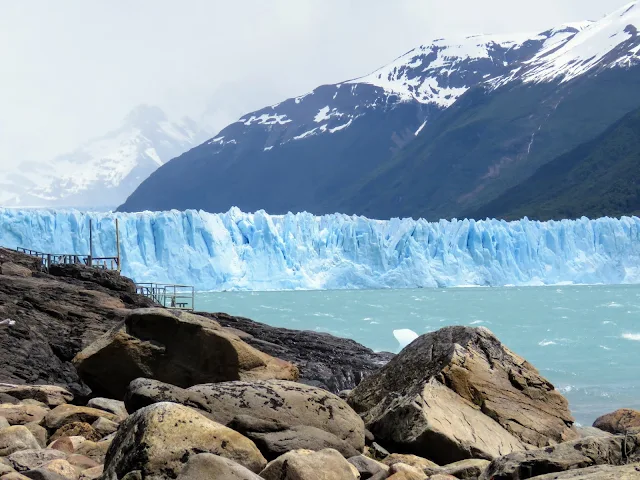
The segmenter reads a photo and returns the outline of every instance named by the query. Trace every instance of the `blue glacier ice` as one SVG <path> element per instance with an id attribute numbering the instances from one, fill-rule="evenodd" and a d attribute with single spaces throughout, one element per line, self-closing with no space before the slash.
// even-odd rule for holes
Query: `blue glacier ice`
<path id="1" fill-rule="evenodd" d="M 89 218 L 94 222 L 94 256 L 112 256 L 116 254 L 114 218 L 119 218 L 124 274 L 140 282 L 151 281 L 194 285 L 201 290 L 249 290 L 435 287 L 474 285 L 480 286 L 617 283 L 640 283 L 640 219 L 635 217 L 587 219 L 541 222 L 525 219 L 513 222 L 460 220 L 432 222 L 410 219 L 383 221 L 339 214 L 319 216 L 304 213 L 273 216 L 261 211 L 250 215 L 235 208 L 226 213 L 214 214 L 198 211 L 122 214 L 61 211 L 0 209 L 0 245 L 11 248 L 24 247 L 45 252 L 87 254 L 89 250 Z"/>

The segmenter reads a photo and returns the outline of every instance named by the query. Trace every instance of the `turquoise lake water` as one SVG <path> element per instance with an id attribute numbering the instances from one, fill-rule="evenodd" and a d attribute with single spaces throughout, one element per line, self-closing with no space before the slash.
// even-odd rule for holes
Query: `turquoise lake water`
<path id="1" fill-rule="evenodd" d="M 198 310 L 214 312 L 221 311 L 280 327 L 328 332 L 335 335 L 351 338 L 375 350 L 399 351 L 400 345 L 393 330 L 409 329 L 419 334 L 435 330 L 447 325 L 481 325 L 490 329 L 510 348 L 534 364 L 568 399 L 577 421 L 586 426 L 600 415 L 622 407 L 640 408 L 640 285 L 621 286 L 579 286 L 394 290 L 247 292 L 199 293 L 196 301 Z"/>

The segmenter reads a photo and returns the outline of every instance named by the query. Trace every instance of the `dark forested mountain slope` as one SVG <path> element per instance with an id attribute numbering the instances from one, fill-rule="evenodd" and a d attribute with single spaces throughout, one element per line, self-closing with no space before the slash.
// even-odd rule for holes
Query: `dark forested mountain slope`
<path id="1" fill-rule="evenodd" d="M 594 218 L 604 216 L 640 215 L 640 108 L 627 115 L 595 140 L 588 142 L 544 165 L 532 176 L 521 184 L 509 190 L 476 212 L 470 212 L 470 217 L 477 218 L 491 217 L 511 219 L 526 217 L 542 220 L 572 218 L 587 216 Z"/>

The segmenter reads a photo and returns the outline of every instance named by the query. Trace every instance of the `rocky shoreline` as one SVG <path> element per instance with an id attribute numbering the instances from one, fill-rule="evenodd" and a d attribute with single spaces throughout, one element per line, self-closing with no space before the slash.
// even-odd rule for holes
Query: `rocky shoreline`
<path id="1" fill-rule="evenodd" d="M 530 363 L 509 350 L 486 328 L 450 327 L 421 336 L 398 355 L 375 353 L 352 341 L 321 334 L 274 328 L 227 314 L 194 314 L 157 308 L 147 299 L 137 296 L 132 281 L 113 273 L 74 266 L 60 266 L 45 275 L 32 258 L 0 249 L 0 322 L 0 376 L 0 480 L 121 480 L 164 479 L 325 480 L 382 479 L 401 480 L 640 479 L 640 412 L 624 409 L 600 417 L 591 428 L 577 429 L 565 399 Z"/>

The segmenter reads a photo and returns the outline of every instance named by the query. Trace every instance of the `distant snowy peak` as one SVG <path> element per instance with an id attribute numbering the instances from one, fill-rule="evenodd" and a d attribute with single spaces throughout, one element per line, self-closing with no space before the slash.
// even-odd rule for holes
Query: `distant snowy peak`
<path id="1" fill-rule="evenodd" d="M 18 170 L 0 181 L 4 191 L 0 198 L 0 202 L 8 206 L 47 206 L 84 207 L 118 205 L 147 177 L 166 162 L 205 140 L 208 134 L 198 130 L 193 121 L 186 119 L 179 122 L 170 122 L 163 111 L 157 107 L 143 105 L 136 108 L 126 116 L 121 127 L 103 136 L 87 142 L 71 153 L 59 156 L 48 162 L 29 162 L 22 164 Z"/>
<path id="2" fill-rule="evenodd" d="M 617 67 L 627 68 L 640 63 L 640 3 L 634 2 L 608 15 L 599 21 L 578 25 L 581 31 L 562 42 L 547 40 L 542 48 L 534 57 L 506 76 L 493 82 L 496 87 L 516 80 L 532 83 L 557 81 L 566 82 L 588 73 L 596 73 L 605 69 Z"/>

